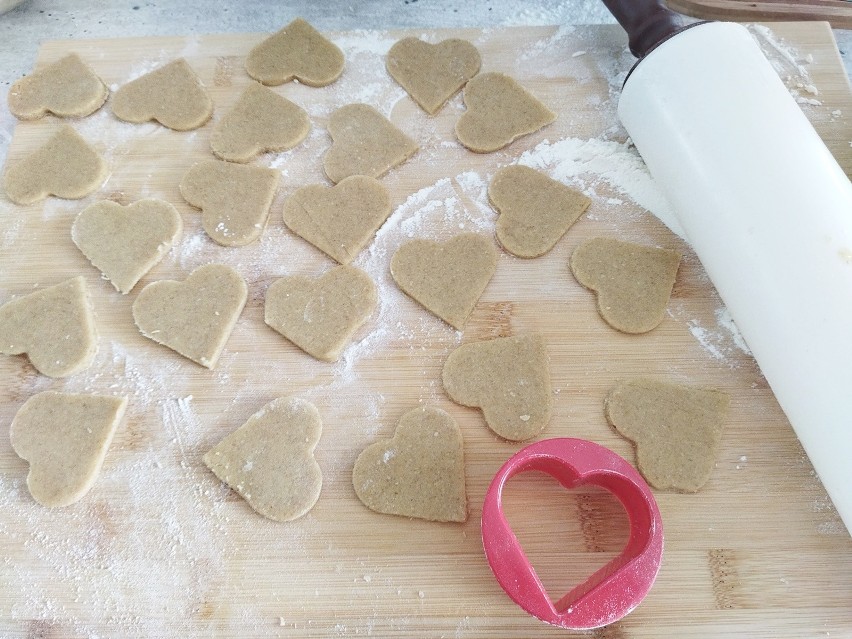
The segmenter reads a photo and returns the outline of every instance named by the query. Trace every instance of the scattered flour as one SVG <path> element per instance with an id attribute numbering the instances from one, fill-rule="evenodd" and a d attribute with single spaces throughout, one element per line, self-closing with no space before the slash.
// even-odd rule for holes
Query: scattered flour
<path id="1" fill-rule="evenodd" d="M 665 196 L 653 179 L 635 148 L 631 144 L 594 138 L 587 140 L 569 138 L 554 142 L 544 141 L 530 151 L 525 152 L 518 160 L 519 164 L 546 171 L 555 179 L 576 184 L 590 196 L 595 197 L 593 187 L 599 180 L 603 180 L 644 208 L 652 212 L 680 237 L 684 235 Z"/>
<path id="2" fill-rule="evenodd" d="M 268 556 L 287 557 L 316 551 L 322 523 L 311 513 L 292 526 L 275 525 L 253 514 L 202 466 L 201 455 L 270 399 L 255 390 L 274 378 L 282 390 L 323 406 L 324 433 L 317 454 L 330 491 L 346 485 L 357 446 L 391 430 L 385 410 L 390 400 L 360 375 L 367 363 L 390 348 L 405 350 L 413 369 L 437 368 L 434 353 L 445 354 L 460 343 L 462 335 L 419 307 L 396 287 L 388 271 L 391 257 L 401 244 L 413 238 L 445 239 L 465 230 L 493 234 L 496 215 L 487 202 L 491 167 L 443 177 L 409 195 L 393 212 L 372 243 L 353 263 L 370 275 L 379 290 L 379 307 L 338 362 L 330 366 L 289 350 L 286 368 L 271 352 L 243 374 L 232 367 L 256 331 L 264 331 L 260 301 L 274 278 L 291 274 L 318 275 L 333 266 L 311 246 L 292 235 L 280 222 L 280 201 L 273 205 L 270 223 L 259 241 L 236 250 L 215 245 L 200 228 L 200 216 L 186 208 L 184 238 L 164 259 L 162 269 L 186 273 L 213 260 L 236 267 L 250 283 L 249 321 L 240 321 L 216 369 L 204 378 L 213 392 L 206 399 L 189 387 L 198 366 L 157 347 L 155 358 L 143 337 L 125 340 L 107 328 L 101 336 L 95 363 L 88 371 L 61 381 L 32 375 L 13 380 L 16 396 L 24 397 L 47 389 L 127 395 L 131 405 L 97 483 L 86 498 L 70 508 L 47 511 L 32 504 L 24 483 L 25 464 L 16 459 L 0 476 L 0 534 L 7 540 L 0 561 L 4 575 L 14 580 L 21 595 L 15 601 L 0 602 L 0 620 L 41 620 L 73 635 L 96 637 L 102 623 L 112 632 L 142 637 L 190 635 L 206 605 L 220 626 L 210 626 L 211 634 L 230 636 L 265 633 L 264 613 L 270 624 L 309 632 L 303 602 L 294 603 L 278 593 L 285 616 L 270 616 L 250 604 L 229 604 L 221 598 L 244 584 L 226 582 L 232 565 L 245 560 L 259 544 Z M 387 77 L 383 57 L 395 39 L 384 32 L 353 32 L 334 39 L 347 56 L 347 70 L 330 90 L 291 85 L 287 94 L 308 109 L 314 126 L 306 143 L 286 152 L 262 157 L 261 162 L 282 172 L 282 192 L 323 179 L 317 160 L 331 144 L 322 125 L 332 110 L 353 100 L 370 103 L 388 116 L 406 93 Z M 581 189 L 607 207 L 621 207 L 628 199 L 653 212 L 680 235 L 665 199 L 631 144 L 607 139 L 610 130 L 600 138 L 543 141 L 516 160 Z M 168 135 L 191 151 L 206 150 L 206 134 L 176 134 L 154 124 L 133 125 L 116 121 L 106 109 L 73 124 L 87 139 L 96 140 L 109 163 L 119 171 L 125 158 L 152 136 Z M 603 98 L 615 96 L 631 59 L 625 49 L 601 53 L 586 41 L 569 49 L 580 83 L 603 77 Z M 736 349 L 749 352 L 725 308 L 717 310 L 712 328 L 680 316 L 711 357 L 724 361 Z M 534 64 L 538 56 L 567 45 L 576 28 L 565 25 L 551 37 L 525 47 L 519 56 Z M 86 201 L 71 203 L 48 199 L 41 211 L 41 222 L 69 221 Z M 22 222 L 0 215 L 0 248 L 15 248 L 25 235 Z M 538 15 L 520 8 L 517 21 L 560 22 L 573 3 L 563 0 Z M 443 398 L 440 380 L 424 374 L 416 402 L 436 402 Z M 164 64 L 172 55 L 163 52 L 132 67 L 128 81 Z M 373 579 L 362 566 L 337 567 L 362 585 Z M 435 149 L 463 153 L 454 139 L 426 139 Z M 329 632 L 372 631 L 372 620 L 362 627 L 323 625 Z M 176 199 L 176 190 L 163 194 L 144 182 L 140 195 Z M 129 314 L 130 298 L 100 312 Z M 187 37 L 183 54 L 197 55 L 200 40 Z M 456 627 L 456 637 L 476 627 L 467 616 Z M 805 68 L 794 67 L 803 89 L 809 82 Z M 408 596 L 422 602 L 426 595 L 406 584 Z M 425 136 L 435 134 L 430 119 L 422 118 Z M 801 64 L 781 51 L 785 66 Z M 409 626 L 408 618 L 397 621 L 400 634 Z M 458 96 L 446 108 L 462 110 Z M 382 566 L 370 566 L 371 574 L 378 575 Z M 588 19 L 600 21 L 602 8 Z M 615 190 L 621 197 L 597 193 Z M 323 551 L 336 552 L 330 541 Z M 292 348 L 282 339 L 280 349 Z"/>
<path id="3" fill-rule="evenodd" d="M 335 82 L 333 86 L 337 98 L 334 103 L 319 101 L 309 95 L 317 90 L 309 87 L 302 87 L 297 97 L 305 96 L 297 103 L 305 105 L 312 118 L 327 115 L 335 108 L 350 103 L 367 103 L 376 108 L 386 116 L 389 116 L 395 104 L 406 95 L 405 91 L 395 83 L 389 80 L 385 67 L 384 56 L 396 40 L 385 32 L 369 31 L 352 31 L 334 39 L 335 44 L 340 47 L 346 57 L 346 66 L 340 79 Z"/>
<path id="4" fill-rule="evenodd" d="M 538 63 L 541 63 L 541 59 L 548 51 L 552 49 L 566 38 L 574 34 L 576 29 L 574 25 L 566 24 L 562 24 L 552 36 L 538 41 L 524 47 L 520 53 L 519 60 L 534 60 Z M 556 24 L 553 21 L 546 24 Z"/>
<path id="5" fill-rule="evenodd" d="M 813 61 L 812 55 L 808 54 L 803 56 L 797 50 L 775 34 L 770 27 L 758 24 L 752 24 L 748 27 L 763 52 L 798 104 L 805 106 L 822 106 L 823 102 L 815 97 L 821 93 L 812 81 L 808 67 Z"/>
<path id="6" fill-rule="evenodd" d="M 699 324 L 697 320 L 693 320 L 689 322 L 689 328 L 690 332 L 706 351 L 716 359 L 722 361 L 726 360 L 725 351 L 715 342 L 718 338 L 718 334 L 710 331 Z"/>
<path id="7" fill-rule="evenodd" d="M 119 84 L 114 84 L 110 86 L 110 91 L 115 92 L 121 85 L 125 84 L 153 71 L 180 56 L 175 56 L 170 52 L 162 48 L 157 55 L 144 58 L 133 65 L 122 82 Z M 194 40 L 195 46 L 197 49 L 198 41 L 197 36 L 190 36 L 186 38 L 187 46 L 184 50 L 188 49 Z"/>
<path id="8" fill-rule="evenodd" d="M 5 249 L 14 245 L 18 238 L 21 229 L 23 225 L 23 219 L 19 216 L 5 216 L 0 221 L 0 245 L 0 249 Z"/>
<path id="9" fill-rule="evenodd" d="M 734 346 L 743 353 L 751 355 L 751 351 L 745 341 L 735 324 L 733 319 L 727 308 L 721 308 L 716 310 L 715 315 L 717 323 L 729 334 Z"/>
<path id="10" fill-rule="evenodd" d="M 721 307 L 714 311 L 715 326 L 707 326 L 697 319 L 686 318 L 686 323 L 691 334 L 707 353 L 715 359 L 732 367 L 737 367 L 737 360 L 731 356 L 738 352 L 750 355 L 751 352 L 735 324 L 727 308 Z M 669 314 L 678 319 L 683 319 L 684 310 L 677 304 L 670 304 Z"/>
<path id="11" fill-rule="evenodd" d="M 377 31 L 353 30 L 334 36 L 334 43 L 342 49 L 348 61 L 359 55 L 371 55 L 374 59 L 378 57 L 381 61 L 395 42 L 397 38 L 390 36 L 387 32 Z"/>
<path id="12" fill-rule="evenodd" d="M 494 213 L 486 206 L 466 206 L 463 199 L 482 201 L 486 186 L 483 180 L 475 173 L 465 173 L 453 178 L 445 178 L 410 195 L 392 214 L 379 231 L 370 246 L 358 256 L 353 265 L 367 271 L 378 288 L 379 306 L 375 320 L 368 323 L 374 327 L 368 334 L 345 349 L 335 371 L 338 378 L 348 383 L 354 380 L 354 372 L 358 361 L 375 353 L 389 344 L 406 345 L 410 353 L 419 350 L 425 343 L 441 345 L 448 349 L 459 343 L 462 335 L 431 314 L 410 312 L 418 306 L 397 288 L 390 275 L 389 266 L 391 257 L 404 242 L 414 238 L 445 240 L 461 231 L 493 231 Z M 434 399 L 437 388 L 433 388 L 423 399 Z"/>
<path id="13" fill-rule="evenodd" d="M 813 98 L 809 98 L 800 96 L 796 96 L 795 99 L 798 104 L 804 104 L 814 106 L 821 106 L 823 103 L 819 100 Z"/>
<path id="14" fill-rule="evenodd" d="M 751 24 L 747 26 L 772 65 L 782 78 L 792 80 L 812 86 L 809 73 L 806 66 L 813 61 L 800 55 L 797 50 L 781 40 L 768 26 L 759 24 Z"/>

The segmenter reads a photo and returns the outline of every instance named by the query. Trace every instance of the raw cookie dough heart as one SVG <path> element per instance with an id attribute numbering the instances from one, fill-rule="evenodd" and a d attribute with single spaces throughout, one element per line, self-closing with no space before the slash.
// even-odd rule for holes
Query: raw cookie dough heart
<path id="1" fill-rule="evenodd" d="M 35 71 L 29 75 L 14 82 L 9 90 L 8 101 L 10 112 L 20 119 L 28 120 L 41 118 L 48 112 L 60 117 L 84 117 L 98 110 L 107 99 L 109 91 L 104 83 L 86 63 L 76 54 L 72 53 L 49 65 Z"/>
<path id="2" fill-rule="evenodd" d="M 211 149 L 216 156 L 224 160 L 235 162 L 247 162 L 263 152 L 289 149 L 303 140 L 310 130 L 310 122 L 307 114 L 302 108 L 271 90 L 256 83 L 251 83 L 231 109 L 214 127 L 210 141 Z"/>
<path id="3" fill-rule="evenodd" d="M 253 48 L 246 59 L 246 70 L 251 77 L 266 85 L 279 85 L 295 79 L 304 84 L 316 87 L 325 86 L 332 83 L 341 75 L 344 65 L 344 57 L 341 50 L 303 19 L 298 18 Z"/>
<path id="4" fill-rule="evenodd" d="M 639 469 L 650 484 L 659 489 L 671 489 L 684 492 L 696 492 L 707 482 L 715 465 L 729 403 L 728 395 L 721 392 L 641 379 L 628 382 L 621 382 L 610 392 L 605 401 L 605 411 L 608 420 L 620 434 L 629 439 L 635 444 Z"/>
<path id="5" fill-rule="evenodd" d="M 68 199 L 80 199 L 97 189 L 107 177 L 107 165 L 98 153 L 70 126 L 65 125 L 42 146 L 31 154 L 8 167 L 4 180 L 4 186 L 9 199 L 18 204 L 26 205 L 39 201 L 50 195 Z"/>
<path id="6" fill-rule="evenodd" d="M 381 440 L 369 446 L 358 456 L 353 471 L 353 486 L 358 497 L 369 509 L 382 513 L 442 522 L 465 522 L 467 517 L 462 434 L 455 420 L 443 410 L 427 407 L 412 409 L 403 415 L 392 439 Z"/>
<path id="7" fill-rule="evenodd" d="M 104 274 L 118 291 L 126 295 L 136 284 L 172 247 L 182 232 L 183 225 L 181 216 L 169 202 L 145 198 L 126 207 L 109 200 L 97 202 L 85 208 L 74 221 L 71 234 L 73 241 L 94 266 Z"/>
<path id="8" fill-rule="evenodd" d="M 480 70 L 481 60 L 479 52 L 470 42 L 459 39 L 448 39 L 433 45 L 413 37 L 408 37 L 399 41 L 392 46 L 387 55 L 386 66 L 389 73 L 406 91 L 418 105 L 431 115 L 435 115 L 447 101 L 461 89 Z"/>
<path id="9" fill-rule="evenodd" d="M 125 412 L 128 399 L 121 397 L 43 392 L 32 397 L 22 406 L 13 419 L 10 430 L 11 445 L 17 455 L 29 463 L 28 488 L 35 501 L 49 507 L 70 505 L 85 496 L 96 480 L 115 431 Z"/>
<path id="10" fill-rule="evenodd" d="M 259 238 L 267 224 L 269 210 L 279 182 L 280 173 L 273 169 L 255 166 L 248 166 L 215 160 L 207 160 L 194 165 L 186 174 L 180 184 L 180 192 L 188 203 L 202 210 L 202 225 L 208 236 L 220 245 L 234 247 L 247 245 Z"/>
<path id="11" fill-rule="evenodd" d="M 375 308 L 378 300 L 375 285 L 366 273 L 352 266 L 338 266 L 317 279 L 297 276 L 276 280 L 268 289 L 265 302 L 265 323 L 310 355 L 323 361 L 336 361 L 346 344 L 354 333 L 367 319 Z"/>
<path id="12" fill-rule="evenodd" d="M 494 273 L 497 265 L 497 252 L 492 243 L 484 237 L 473 233 L 464 233 L 444 243 L 428 240 L 414 240 L 402 245 L 392 257 L 390 268 L 392 277 L 403 291 L 431 312 L 458 330 L 462 330 L 469 316 Z"/>
<path id="13" fill-rule="evenodd" d="M 677 251 L 651 247 L 605 238 L 592 238 L 576 248 L 571 257 L 570 263 L 572 271 L 579 283 L 597 293 L 599 311 L 603 319 L 614 328 L 626 333 L 636 334 L 650 331 L 663 321 L 667 304 L 673 288 L 681 256 Z"/>
<path id="14" fill-rule="evenodd" d="M 209 120 L 213 112 L 213 103 L 197 75 L 182 57 L 168 64 L 124 85 L 116 91 L 112 103 L 113 112 L 119 119 L 134 123 L 142 123 L 154 120 L 173 130 L 184 131 L 200 127 Z"/>
<path id="15" fill-rule="evenodd" d="M 544 341 L 540 336 L 529 335 L 501 338 L 480 342 L 464 344 L 450 354 L 444 366 L 442 375 L 444 388 L 454 401 L 463 405 L 481 408 L 487 425 L 499 436 L 512 441 L 522 441 L 538 435 L 546 426 L 551 416 L 552 398 L 548 359 Z"/>
<path id="16" fill-rule="evenodd" d="M 464 90 L 464 100 L 467 110 L 459 119 L 455 128 L 457 137 L 462 144 L 472 151 L 480 153 L 489 153 L 503 148 L 519 137 L 533 133 L 556 120 L 556 115 L 529 93 L 511 77 L 501 73 L 490 72 L 481 74 L 469 81 Z"/>
<path id="17" fill-rule="evenodd" d="M 279 398 L 267 404 L 244 424 L 204 455 L 203 462 L 219 479 L 241 495 L 256 512 L 275 521 L 290 521 L 301 517 L 311 509 L 319 498 L 322 482 L 321 471 L 314 457 L 313 452 L 319 440 L 322 428 L 320 416 L 315 406 L 306 401 L 294 398 Z"/>
<path id="18" fill-rule="evenodd" d="M 510 253 L 523 258 L 534 258 L 543 255 L 552 249 L 558 241 L 590 205 L 591 200 L 581 193 L 531 168 L 515 165 L 498 170 L 489 186 L 488 197 L 492 204 L 500 214 L 496 224 L 496 234 L 499 242 Z"/>
<path id="19" fill-rule="evenodd" d="M 320 185 L 309 185 L 296 190 L 285 203 L 283 211 L 284 222 L 294 232 L 340 263 L 347 264 L 364 248 L 391 213 L 390 197 L 386 188 L 374 178 L 359 175 L 346 178 L 331 188 Z"/>
<path id="20" fill-rule="evenodd" d="M 0 307 L 0 353 L 12 355 L 26 353 L 31 363 L 40 373 L 52 377 L 65 377 L 90 367 L 97 350 L 97 338 L 92 308 L 84 278 L 78 276 L 53 286 L 33 292 L 10 301 Z"/>
<path id="21" fill-rule="evenodd" d="M 374 178 L 378 178 L 394 167 L 404 162 L 418 150 L 418 145 L 398 129 L 386 118 L 374 108 L 365 104 L 348 104 L 331 113 L 327 127 L 333 142 L 323 161 L 325 173 L 333 182 L 337 183 L 352 175 L 366 175 Z"/>
<path id="22" fill-rule="evenodd" d="M 151 283 L 140 292 L 132 307 L 134 320 L 141 333 L 152 340 L 169 348 L 205 367 L 213 369 L 247 300 L 247 285 L 241 276 L 227 265 L 211 264 L 196 269 L 183 282 L 164 280 Z"/>

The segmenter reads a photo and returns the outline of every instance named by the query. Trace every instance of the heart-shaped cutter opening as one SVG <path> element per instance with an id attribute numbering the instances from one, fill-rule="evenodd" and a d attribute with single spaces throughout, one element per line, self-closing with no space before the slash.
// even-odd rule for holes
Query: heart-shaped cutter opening
<path id="1" fill-rule="evenodd" d="M 622 503 L 609 491 L 594 485 L 584 484 L 569 490 L 550 475 L 537 471 L 527 471 L 516 475 L 509 479 L 503 492 L 502 505 L 504 514 L 533 568 L 554 604 L 577 585 L 586 582 L 590 576 L 621 553 L 629 540 L 630 522 Z"/>
<path id="2" fill-rule="evenodd" d="M 651 490 L 636 470 L 617 454 L 593 442 L 571 438 L 559 438 L 540 441 L 525 447 L 508 460 L 496 475 L 487 491 L 483 508 L 481 525 L 483 545 L 487 560 L 498 582 L 511 599 L 527 612 L 543 621 L 566 629 L 585 630 L 601 627 L 623 618 L 641 602 L 650 590 L 659 571 L 663 548 L 663 532 L 661 516 Z M 623 505 L 630 522 L 630 537 L 623 551 L 554 604 L 529 561 L 502 510 L 503 489 L 511 477 L 528 471 L 540 471 L 551 476 L 568 489 L 585 484 L 598 486 L 612 493 Z"/>

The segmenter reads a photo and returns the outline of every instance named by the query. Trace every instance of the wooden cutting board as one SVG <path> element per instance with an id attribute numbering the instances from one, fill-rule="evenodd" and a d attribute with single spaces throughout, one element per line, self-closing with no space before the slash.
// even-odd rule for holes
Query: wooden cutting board
<path id="1" fill-rule="evenodd" d="M 308 109 L 314 129 L 306 142 L 292 151 L 256 161 L 282 170 L 282 183 L 262 240 L 240 250 L 220 247 L 204 236 L 197 212 L 182 201 L 177 184 L 190 165 L 209 156 L 210 125 L 187 133 L 116 122 L 107 108 L 73 125 L 105 154 L 113 174 L 99 192 L 81 201 L 51 200 L 24 208 L 0 202 L 0 300 L 80 274 L 88 281 L 97 315 L 100 348 L 93 367 L 65 381 L 40 377 L 23 358 L 0 357 L 0 422 L 7 425 L 28 396 L 49 389 L 126 395 L 131 403 L 96 484 L 83 501 L 52 511 L 34 505 L 25 487 L 26 465 L 0 436 L 0 635 L 16 637 L 259 637 L 282 636 L 493 637 L 567 636 L 527 616 L 506 597 L 492 577 L 481 550 L 479 519 L 484 492 L 495 472 L 521 445 L 499 440 L 486 428 L 479 412 L 455 405 L 441 392 L 440 371 L 448 352 L 463 342 L 538 330 L 547 338 L 555 396 L 555 416 L 543 436 L 589 438 L 634 461 L 634 449 L 605 423 L 602 399 L 617 380 L 643 376 L 722 389 L 733 401 L 716 468 L 707 487 L 695 496 L 657 492 L 667 534 L 664 562 L 655 587 L 639 609 L 592 637 L 836 637 L 852 635 L 852 542 L 753 359 L 741 350 L 709 279 L 688 247 L 616 186 L 642 189 L 642 173 L 627 171 L 631 155 L 614 111 L 621 80 L 632 62 L 618 27 L 332 33 L 347 55 L 347 69 L 337 84 L 320 90 L 292 84 L 275 89 Z M 320 159 L 331 143 L 323 127 L 331 110 L 352 100 L 375 104 L 422 145 L 418 155 L 385 177 L 396 211 L 358 263 L 378 284 L 382 304 L 337 365 L 315 362 L 263 325 L 262 302 L 266 287 L 281 274 L 317 274 L 332 266 L 327 258 L 282 227 L 282 201 L 302 184 L 323 181 Z M 462 336 L 397 292 L 386 271 L 394 249 L 409 237 L 448 237 L 465 229 L 493 235 L 494 217 L 483 191 L 494 170 L 527 154 L 526 159 L 592 195 L 593 206 L 548 256 L 525 261 L 505 255 Z M 383 53 L 404 35 L 469 38 L 481 50 L 485 70 L 508 71 L 560 115 L 553 125 L 492 155 L 473 155 L 456 144 L 452 128 L 464 106 L 458 96 L 435 118 L 426 117 L 384 72 Z M 470 518 L 464 525 L 416 521 L 371 513 L 358 502 L 351 486 L 351 467 L 360 449 L 392 432 L 402 413 L 423 403 L 446 409 L 457 419 L 464 433 Z M 325 421 L 317 456 L 324 473 L 323 494 L 307 517 L 285 525 L 262 519 L 203 467 L 201 455 L 265 404 L 285 394 L 315 402 Z M 526 474 L 509 485 L 506 510 L 545 585 L 558 597 L 620 551 L 627 537 L 626 518 L 614 498 L 592 488 L 567 493 L 546 478 Z M 183 278 L 193 268 L 212 261 L 231 264 L 250 282 L 250 300 L 215 371 L 207 371 L 138 335 L 129 308 L 143 285 L 162 278 Z M 566 264 L 579 242 L 601 235 L 680 249 L 685 254 L 667 317 L 651 334 L 630 337 L 610 329 L 596 313 L 594 296 L 574 281 Z M 84 205 L 105 197 L 127 204 L 142 197 L 162 197 L 177 206 L 186 221 L 183 240 L 130 294 L 122 297 L 88 263 L 70 241 L 70 224 Z M 243 58 L 262 35 L 215 36 L 48 42 L 42 46 L 36 67 L 77 50 L 113 88 L 178 56 L 185 56 L 206 83 L 220 116 L 248 83 Z M 803 108 L 845 169 L 852 172 L 852 98 L 827 24 L 775 24 L 762 43 L 792 84 L 812 85 Z M 59 123 L 49 118 L 18 124 L 7 158 L 12 163 L 46 139 Z"/>
<path id="2" fill-rule="evenodd" d="M 666 0 L 666 4 L 673 10 L 701 19 L 739 21 L 807 20 L 828 21 L 835 29 L 852 29 L 852 3 L 848 0 L 797 0 L 793 2 L 782 0 L 762 0 L 757 2 L 750 0 Z"/>

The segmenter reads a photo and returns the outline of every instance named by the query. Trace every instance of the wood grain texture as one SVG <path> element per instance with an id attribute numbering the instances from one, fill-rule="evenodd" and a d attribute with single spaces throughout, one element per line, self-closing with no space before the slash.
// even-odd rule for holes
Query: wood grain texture
<path id="1" fill-rule="evenodd" d="M 847 0 L 798 0 L 793 2 L 782 0 L 666 0 L 666 4 L 672 9 L 681 13 L 698 18 L 710 20 L 745 21 L 828 21 L 834 29 L 852 29 L 852 4 Z"/>
<path id="2" fill-rule="evenodd" d="M 602 400 L 617 380 L 643 376 L 722 389 L 733 399 L 718 462 L 708 485 L 695 496 L 656 492 L 666 531 L 665 563 L 647 600 L 625 619 L 588 636 L 607 639 L 736 637 L 740 638 L 852 636 L 852 543 L 753 359 L 736 348 L 719 320 L 720 301 L 693 252 L 652 217 L 607 183 L 588 173 L 569 181 L 595 193 L 589 210 L 547 256 L 525 261 L 501 253 L 496 272 L 461 337 L 395 290 L 386 271 L 394 247 L 409 236 L 457 234 L 446 220 L 485 220 L 481 230 L 492 236 L 495 216 L 482 208 L 482 179 L 547 139 L 627 138 L 614 113 L 621 78 L 631 62 L 617 27 L 543 28 L 432 31 L 432 40 L 467 37 L 481 50 L 484 71 L 507 71 L 560 115 L 553 125 L 492 155 L 474 155 L 453 143 L 452 127 L 464 108 L 458 97 L 430 119 L 384 74 L 381 48 L 414 31 L 375 34 L 367 47 L 362 34 L 330 34 L 348 55 L 340 83 L 320 90 L 292 84 L 274 89 L 310 111 L 314 134 L 294 150 L 255 162 L 280 168 L 283 180 L 261 241 L 238 249 L 217 246 L 202 233 L 199 213 L 182 201 L 177 186 L 189 165 L 209 157 L 210 124 L 190 134 L 116 122 L 107 109 L 73 125 L 106 155 L 113 174 L 99 192 L 80 202 L 50 201 L 24 208 L 0 200 L 0 303 L 17 293 L 82 273 L 91 287 L 100 336 L 95 366 L 65 381 L 41 378 L 23 358 L 0 357 L 0 423 L 7 424 L 28 397 L 45 389 L 127 394 L 131 401 L 98 481 L 85 499 L 67 509 L 46 510 L 33 503 L 24 485 L 26 465 L 0 436 L 0 635 L 12 637 L 323 637 L 332 636 L 437 637 L 565 637 L 522 612 L 501 592 L 485 561 L 479 536 L 480 505 L 490 480 L 505 460 L 521 447 L 493 437 L 478 411 L 455 405 L 440 390 L 441 367 L 457 343 L 534 331 L 547 339 L 554 392 L 554 417 L 542 437 L 585 437 L 634 460 L 632 447 L 606 424 Z M 357 335 L 361 342 L 337 366 L 312 360 L 263 324 L 263 296 L 271 281 L 285 274 L 315 275 L 333 266 L 328 258 L 287 231 L 281 219 L 282 200 L 301 185 L 323 181 L 321 159 L 330 142 L 324 128 L 329 114 L 344 98 L 371 101 L 421 144 L 421 152 L 383 178 L 396 210 L 372 247 L 355 262 L 376 278 L 385 306 Z M 207 371 L 138 335 L 129 309 L 139 291 L 118 295 L 70 241 L 70 222 L 85 205 L 104 197 L 126 204 L 142 197 L 160 197 L 176 205 L 185 220 L 181 244 L 139 283 L 183 277 L 200 264 L 215 260 L 233 265 L 249 282 L 249 301 L 215 371 Z M 350 482 L 357 453 L 377 438 L 390 436 L 401 414 L 420 403 L 438 406 L 454 415 L 464 435 L 470 515 L 466 524 L 438 524 L 374 514 L 358 503 Z M 314 510 L 296 522 L 280 524 L 262 519 L 202 466 L 202 454 L 271 399 L 295 394 L 318 405 L 325 427 L 315 454 L 324 474 L 324 489 Z M 505 510 L 544 583 L 556 598 L 619 552 L 627 537 L 627 518 L 615 498 L 593 487 L 566 493 L 550 478 L 527 474 L 508 484 Z M 567 261 L 575 246 L 599 234 L 678 249 L 685 252 L 666 320 L 646 336 L 623 335 L 611 329 L 596 314 L 594 297 L 571 277 Z M 219 118 L 249 83 L 242 60 L 262 34 L 44 43 L 38 66 L 75 49 L 111 87 L 181 54 L 208 85 Z M 774 34 L 814 61 L 807 67 L 822 104 L 802 107 L 845 170 L 852 174 L 852 96 L 827 24 L 772 24 Z M 48 118 L 18 125 L 8 154 L 11 163 L 44 140 L 58 123 Z"/>

